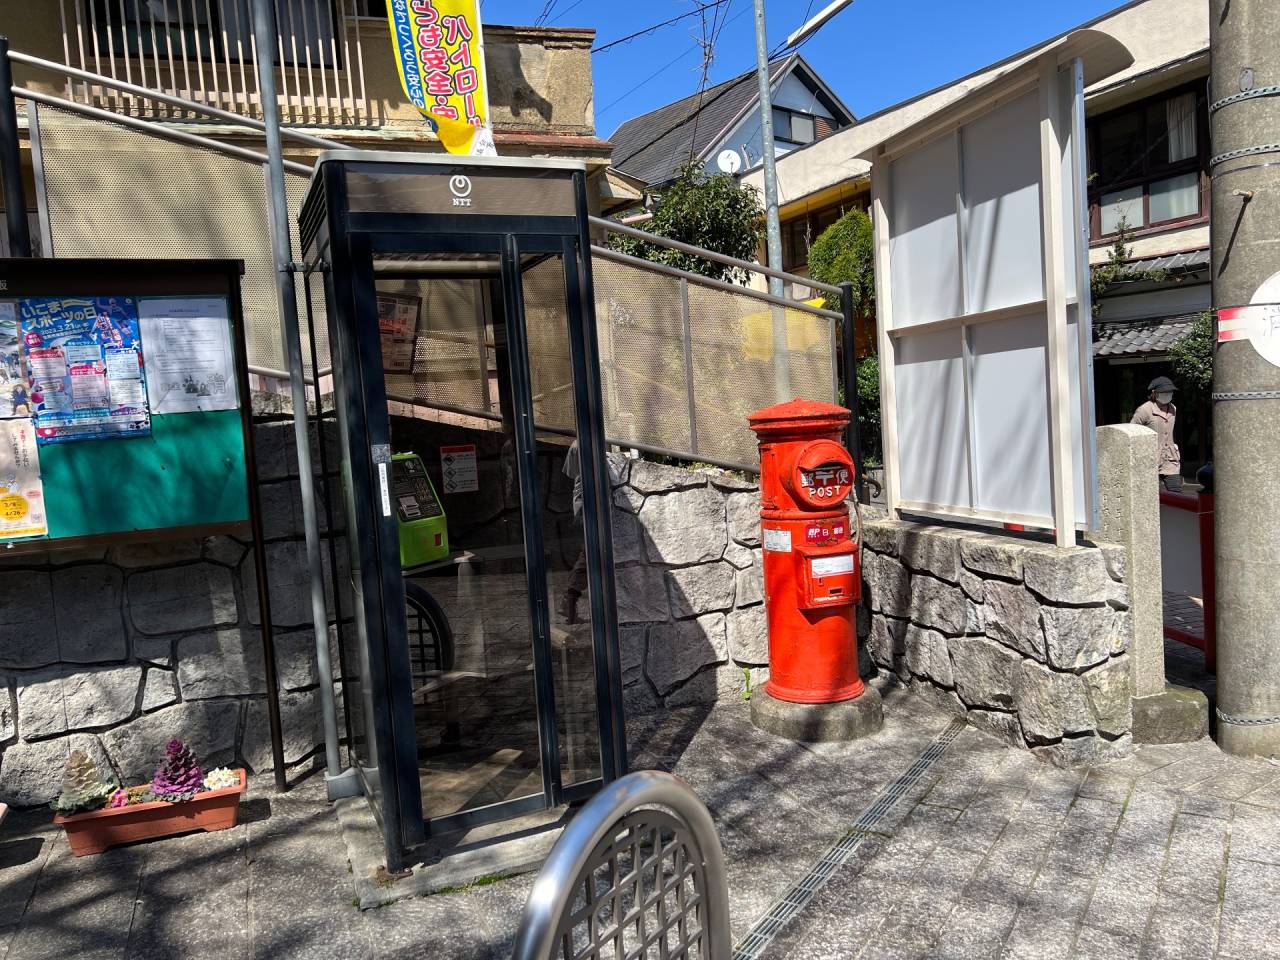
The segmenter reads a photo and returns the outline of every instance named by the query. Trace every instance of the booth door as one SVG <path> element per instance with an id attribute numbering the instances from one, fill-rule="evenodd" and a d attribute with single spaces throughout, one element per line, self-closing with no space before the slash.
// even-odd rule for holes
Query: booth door
<path id="1" fill-rule="evenodd" d="M 583 350 L 577 240 L 555 237 L 442 238 L 435 249 L 376 252 L 373 282 L 381 318 L 400 310 L 399 334 L 414 312 L 412 344 L 396 343 L 384 324 L 380 341 L 391 455 L 416 453 L 431 479 L 447 521 L 449 555 L 426 563 L 404 558 L 404 612 L 386 611 L 388 686 L 400 703 L 396 754 L 410 738 L 427 836 L 542 809 L 591 794 L 614 764 L 614 743 L 601 740 L 617 702 L 604 668 L 605 626 L 594 616 L 587 571 L 594 555 L 584 535 L 579 431 L 592 429 L 575 385 L 573 352 Z M 413 524 L 402 514 L 393 482 L 392 503 L 401 539 Z"/>

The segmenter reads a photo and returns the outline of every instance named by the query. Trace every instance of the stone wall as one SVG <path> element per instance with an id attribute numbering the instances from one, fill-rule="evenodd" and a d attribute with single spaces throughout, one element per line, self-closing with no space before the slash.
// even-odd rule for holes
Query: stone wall
<path id="1" fill-rule="evenodd" d="M 56 794 L 66 753 L 79 747 L 128 784 L 150 779 L 169 737 L 185 738 L 206 765 L 240 764 L 258 772 L 272 767 L 254 561 L 247 542 L 219 536 L 67 550 L 53 548 L 0 560 L 0 801 L 21 805 L 44 803 Z M 258 423 L 254 432 L 260 472 L 287 763 L 306 761 L 320 742 L 315 664 L 291 419 Z"/>
<path id="2" fill-rule="evenodd" d="M 876 664 L 960 716 L 1054 762 L 1070 765 L 1125 753 L 1131 748 L 1132 706 L 1129 647 L 1132 633 L 1125 585 L 1126 555 L 1122 546 L 1106 545 L 1060 550 L 1051 544 L 960 528 L 867 517 L 864 523 L 863 575 L 865 596 L 872 614 L 867 645 Z"/>
<path id="3" fill-rule="evenodd" d="M 714 470 L 689 470 L 613 455 L 610 460 L 616 475 L 612 516 L 624 686 L 627 708 L 632 711 L 743 697 L 767 679 L 767 645 L 759 532 L 759 494 L 756 482 Z"/>

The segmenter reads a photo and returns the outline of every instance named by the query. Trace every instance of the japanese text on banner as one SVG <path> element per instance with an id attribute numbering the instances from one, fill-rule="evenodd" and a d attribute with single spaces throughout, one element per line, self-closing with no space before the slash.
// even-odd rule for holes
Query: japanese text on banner
<path id="1" fill-rule="evenodd" d="M 490 130 L 482 36 L 477 0 L 389 0 L 387 11 L 397 66 L 405 93 L 416 108 L 429 120 L 449 153 L 478 155 L 495 153 Z"/>

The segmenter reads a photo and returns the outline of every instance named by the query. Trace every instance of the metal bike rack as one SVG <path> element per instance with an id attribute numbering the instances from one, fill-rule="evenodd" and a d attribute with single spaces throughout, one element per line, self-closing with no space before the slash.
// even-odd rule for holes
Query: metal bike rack
<path id="1" fill-rule="evenodd" d="M 643 771 L 626 775 L 603 789 L 575 816 L 553 848 L 532 889 L 516 935 L 512 960 L 638 960 L 652 956 L 728 960 L 731 950 L 725 862 L 718 837 L 707 807 L 679 777 L 661 771 Z"/>

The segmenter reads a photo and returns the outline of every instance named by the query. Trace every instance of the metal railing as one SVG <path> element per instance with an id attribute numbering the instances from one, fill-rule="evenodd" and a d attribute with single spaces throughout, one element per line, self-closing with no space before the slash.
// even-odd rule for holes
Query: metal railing
<path id="1" fill-rule="evenodd" d="M 59 0 L 61 36 L 65 66 L 135 84 L 132 90 L 103 84 L 83 75 L 66 79 L 66 99 L 130 116 L 164 120 L 205 120 L 205 112 L 138 92 L 146 87 L 243 117 L 262 117 L 261 82 L 250 15 L 250 0 L 171 0 L 163 4 L 133 0 Z M 279 34 L 275 56 L 279 111 L 283 122 L 330 126 L 368 126 L 375 122 L 365 82 L 361 18 L 354 16 L 350 0 L 275 0 Z"/>
<path id="2" fill-rule="evenodd" d="M 603 788 L 568 824 L 539 873 L 525 907 L 515 939 L 512 960 L 639 960 L 650 957 L 677 957 L 689 960 L 728 960 L 731 953 L 727 883 L 723 853 L 711 816 L 696 794 L 679 778 L 659 770 L 632 773 Z"/>

